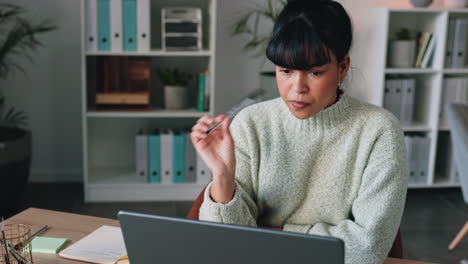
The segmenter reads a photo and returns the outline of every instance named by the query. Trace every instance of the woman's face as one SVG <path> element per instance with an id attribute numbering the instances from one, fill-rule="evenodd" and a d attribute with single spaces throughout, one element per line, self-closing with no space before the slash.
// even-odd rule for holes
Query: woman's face
<path id="1" fill-rule="evenodd" d="M 349 68 L 350 62 L 350 58 L 347 54 L 342 63 L 338 64 L 334 55 L 332 55 L 331 62 L 325 65 L 314 67 L 305 71 L 283 68 L 276 65 L 276 79 L 280 95 L 287 105 L 291 113 L 299 119 L 306 119 L 318 113 L 322 110 L 335 103 L 337 98 L 337 89 L 339 82 L 343 81 Z"/>

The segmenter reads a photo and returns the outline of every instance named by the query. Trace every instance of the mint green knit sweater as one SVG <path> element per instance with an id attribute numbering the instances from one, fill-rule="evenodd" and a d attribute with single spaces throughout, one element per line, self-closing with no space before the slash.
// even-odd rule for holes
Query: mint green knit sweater
<path id="1" fill-rule="evenodd" d="M 239 225 L 281 227 L 286 231 L 336 237 L 345 242 L 345 264 L 375 264 L 382 263 L 390 250 L 400 223 L 405 201 L 408 175 L 405 154 L 403 133 L 396 118 L 385 110 L 344 95 L 336 104 L 305 120 L 296 119 L 289 111 L 284 101 L 280 98 L 250 106 L 239 113 L 233 121 L 230 128 L 235 143 L 236 165 L 236 191 L 233 199 L 227 204 L 215 203 L 210 197 L 211 184 L 206 190 L 203 203 L 200 209 L 200 220 Z"/>

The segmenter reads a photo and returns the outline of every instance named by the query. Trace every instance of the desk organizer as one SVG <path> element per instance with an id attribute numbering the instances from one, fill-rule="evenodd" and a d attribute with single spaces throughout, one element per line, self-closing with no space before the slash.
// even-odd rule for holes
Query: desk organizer
<path id="1" fill-rule="evenodd" d="M 16 245 L 20 245 L 26 241 L 31 235 L 31 230 L 29 226 L 21 224 L 6 224 L 4 229 L 6 241 L 13 247 Z M 17 252 L 25 259 L 27 264 L 33 264 L 32 254 L 31 241 L 22 246 L 18 248 Z M 0 264 L 6 264 L 6 251 L 4 245 L 0 242 Z M 22 262 L 18 262 L 11 252 L 8 256 L 11 264 L 18 264 Z M 0 235 L 1 239 L 3 237 Z"/>

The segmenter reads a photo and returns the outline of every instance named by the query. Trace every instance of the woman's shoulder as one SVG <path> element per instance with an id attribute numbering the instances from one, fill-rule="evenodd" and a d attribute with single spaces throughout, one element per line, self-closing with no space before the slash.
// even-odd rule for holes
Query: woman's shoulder
<path id="1" fill-rule="evenodd" d="M 263 121 L 269 120 L 269 117 L 274 116 L 278 116 L 278 114 L 282 105 L 282 99 L 279 97 L 273 99 L 256 103 L 249 106 L 241 110 L 236 116 L 234 120 L 242 122 L 250 123 L 252 122 L 257 123 Z"/>
<path id="2" fill-rule="evenodd" d="M 390 128 L 400 130 L 401 126 L 399 120 L 390 112 L 382 107 L 366 102 L 350 96 L 347 97 L 353 107 L 353 111 L 355 112 L 355 117 L 363 126 L 371 128 L 389 129 Z"/>

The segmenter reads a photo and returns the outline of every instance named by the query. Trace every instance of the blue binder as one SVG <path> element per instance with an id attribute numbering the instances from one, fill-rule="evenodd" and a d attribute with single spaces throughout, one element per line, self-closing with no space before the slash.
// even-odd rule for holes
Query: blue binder
<path id="1" fill-rule="evenodd" d="M 148 136 L 148 151 L 149 163 L 148 182 L 151 183 L 161 183 L 161 143 L 160 134 L 158 133 L 156 134 L 152 134 Z"/>
<path id="2" fill-rule="evenodd" d="M 174 134 L 174 138 L 173 167 L 173 182 L 176 183 L 184 183 L 185 181 L 185 134 L 183 133 L 176 133 L 178 134 Z"/>
<path id="3" fill-rule="evenodd" d="M 137 4 L 136 0 L 123 0 L 123 24 L 124 46 L 124 51 L 137 51 Z"/>
<path id="4" fill-rule="evenodd" d="M 110 0 L 98 0 L 97 4 L 98 12 L 98 50 L 103 51 L 110 51 L 111 49 L 110 25 Z"/>

